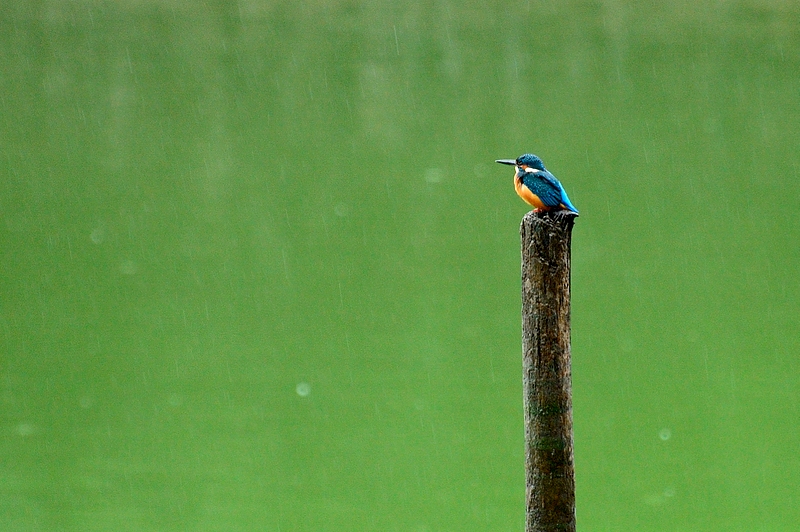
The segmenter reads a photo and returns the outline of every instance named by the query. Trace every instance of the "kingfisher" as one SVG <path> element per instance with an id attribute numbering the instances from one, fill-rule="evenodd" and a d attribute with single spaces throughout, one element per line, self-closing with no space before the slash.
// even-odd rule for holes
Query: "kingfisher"
<path id="1" fill-rule="evenodd" d="M 497 163 L 515 166 L 514 184 L 516 192 L 525 202 L 534 207 L 534 211 L 565 210 L 578 214 L 578 210 L 573 206 L 560 182 L 545 167 L 542 161 L 538 156 L 531 154 L 524 154 L 516 159 L 504 159 L 496 160 Z"/>

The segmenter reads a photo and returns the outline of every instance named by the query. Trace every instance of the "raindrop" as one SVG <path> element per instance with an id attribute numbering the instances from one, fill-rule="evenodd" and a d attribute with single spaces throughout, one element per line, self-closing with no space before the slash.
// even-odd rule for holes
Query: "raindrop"
<path id="1" fill-rule="evenodd" d="M 430 168 L 425 171 L 424 176 L 425 180 L 429 183 L 440 183 L 443 179 L 443 172 L 438 168 Z"/>
<path id="2" fill-rule="evenodd" d="M 631 352 L 636 348 L 636 343 L 634 339 L 630 334 L 622 333 L 618 333 L 617 338 L 620 347 L 623 352 Z"/>
<path id="3" fill-rule="evenodd" d="M 658 436 L 662 441 L 666 441 L 669 440 L 672 434 L 670 429 L 668 428 L 662 428 L 659 432 Z"/>
<path id="4" fill-rule="evenodd" d="M 183 397 L 176 393 L 174 393 L 169 395 L 168 400 L 169 405 L 173 407 L 177 407 L 182 405 L 183 403 Z"/>
<path id="5" fill-rule="evenodd" d="M 488 164 L 478 163 L 473 168 L 473 172 L 475 176 L 480 178 L 484 177 L 488 175 Z"/>
<path id="6" fill-rule="evenodd" d="M 649 494 L 644 497 L 644 503 L 650 506 L 659 506 L 663 505 L 665 501 L 664 497 L 658 494 Z"/>
<path id="7" fill-rule="evenodd" d="M 87 395 L 85 396 L 84 396 L 79 399 L 79 403 L 80 407 L 84 409 L 88 409 L 92 407 L 94 402 L 92 397 Z"/>
<path id="8" fill-rule="evenodd" d="M 665 498 L 669 498 L 674 497 L 676 493 L 674 489 L 672 488 L 668 488 L 664 491 L 663 495 Z"/>
<path id="9" fill-rule="evenodd" d="M 311 390 L 310 384 L 309 384 L 305 382 L 301 382 L 297 384 L 296 388 L 296 392 L 299 396 L 303 397 L 307 397 L 310 394 Z"/>
<path id="10" fill-rule="evenodd" d="M 21 423 L 16 426 L 15 430 L 20 437 L 25 437 L 33 435 L 36 431 L 36 427 L 32 424 L 28 423 Z"/>
<path id="11" fill-rule="evenodd" d="M 91 231 L 90 236 L 90 240 L 95 244 L 101 244 L 105 239 L 105 229 L 102 227 L 96 227 Z"/>
<path id="12" fill-rule="evenodd" d="M 338 203 L 334 208 L 334 212 L 336 216 L 343 217 L 347 216 L 349 212 L 349 207 L 347 204 L 343 203 Z"/>
<path id="13" fill-rule="evenodd" d="M 138 268 L 137 264 L 131 260 L 125 260 L 119 265 L 120 272 L 126 275 L 133 275 L 137 272 Z"/>

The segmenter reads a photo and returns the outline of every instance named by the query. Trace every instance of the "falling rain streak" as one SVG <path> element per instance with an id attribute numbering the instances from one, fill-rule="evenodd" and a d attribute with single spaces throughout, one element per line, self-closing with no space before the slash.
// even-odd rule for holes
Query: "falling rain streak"
<path id="1" fill-rule="evenodd" d="M 4 421 L 0 530 L 514 530 L 524 519 L 518 228 L 526 209 L 495 160 L 531 151 L 543 157 L 582 212 L 573 234 L 571 314 L 577 514 L 585 530 L 794 530 L 799 521 L 798 396 L 800 224 L 782 199 L 800 197 L 798 67 L 800 7 L 795 2 L 675 3 L 460 3 L 356 3 L 238 2 L 231 10 L 203 2 L 7 2 L 3 2 L 2 107 L 2 296 L 0 300 L 0 399 Z"/>

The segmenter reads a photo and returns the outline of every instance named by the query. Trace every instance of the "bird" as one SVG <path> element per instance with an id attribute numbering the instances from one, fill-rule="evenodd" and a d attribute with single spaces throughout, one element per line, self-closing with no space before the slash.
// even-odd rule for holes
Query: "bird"
<path id="1" fill-rule="evenodd" d="M 525 202 L 534 207 L 534 211 L 566 210 L 578 214 L 578 211 L 570 201 L 561 183 L 545 167 L 543 162 L 538 156 L 531 154 L 524 154 L 515 159 L 501 159 L 494 161 L 501 164 L 515 166 L 514 184 L 516 192 Z"/>

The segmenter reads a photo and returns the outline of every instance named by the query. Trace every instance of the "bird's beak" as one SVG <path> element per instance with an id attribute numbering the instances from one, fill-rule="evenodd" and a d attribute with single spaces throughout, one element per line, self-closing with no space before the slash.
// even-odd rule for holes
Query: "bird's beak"
<path id="1" fill-rule="evenodd" d="M 510 159 L 502 159 L 494 161 L 497 163 L 508 165 L 516 165 L 516 160 Z"/>

